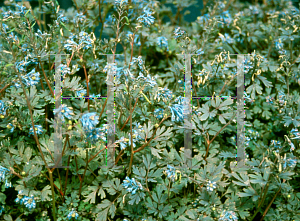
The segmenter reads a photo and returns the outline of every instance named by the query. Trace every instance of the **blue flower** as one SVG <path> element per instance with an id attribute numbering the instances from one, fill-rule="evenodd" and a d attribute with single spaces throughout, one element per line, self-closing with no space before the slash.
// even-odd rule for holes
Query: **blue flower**
<path id="1" fill-rule="evenodd" d="M 23 190 L 19 190 L 17 197 L 15 200 L 15 203 L 22 205 L 25 198 L 23 195 Z"/>
<path id="2" fill-rule="evenodd" d="M 43 130 L 41 125 L 35 125 L 35 130 L 37 135 L 40 134 L 42 134 Z M 35 135 L 34 134 L 33 127 L 31 126 L 29 134 Z"/>
<path id="3" fill-rule="evenodd" d="M 11 134 L 14 130 L 14 128 L 13 124 L 9 123 L 8 125 L 7 123 L 7 128 L 10 129 Z"/>
<path id="4" fill-rule="evenodd" d="M 31 197 L 29 197 L 25 196 L 23 202 L 26 207 L 30 210 L 36 207 L 36 203 L 34 199 L 34 197 L 32 194 Z"/>
<path id="5" fill-rule="evenodd" d="M 141 22 L 146 26 L 148 27 L 149 25 L 154 23 L 154 19 L 156 19 L 152 16 L 153 12 L 152 13 L 148 7 L 147 5 L 145 8 L 144 6 L 143 12 L 144 10 L 144 14 L 143 14 L 140 16 L 139 16 L 137 20 L 140 22 Z"/>
<path id="6" fill-rule="evenodd" d="M 234 42 L 233 38 L 231 38 L 227 33 L 223 34 L 225 35 L 219 34 L 221 39 L 223 43 L 225 42 L 229 44 L 235 43 Z"/>
<path id="7" fill-rule="evenodd" d="M 84 97 L 85 96 L 87 92 L 86 89 L 81 89 L 83 90 L 76 91 L 76 96 L 79 97 Z"/>
<path id="8" fill-rule="evenodd" d="M 61 112 L 61 119 L 63 124 L 65 122 L 65 118 L 70 119 L 71 119 L 73 118 L 71 117 L 75 115 L 72 110 L 73 109 L 72 107 L 68 107 L 64 104 L 62 104 L 58 109 L 54 109 L 54 115 L 58 113 L 60 110 Z"/>
<path id="9" fill-rule="evenodd" d="M 161 99 L 166 103 L 170 100 L 171 100 L 173 96 L 173 95 L 172 91 L 165 87 L 166 88 L 159 88 L 160 92 L 159 90 L 157 94 L 155 97 L 156 100 L 156 97 L 159 103 L 160 99 Z"/>
<path id="10" fill-rule="evenodd" d="M 196 51 L 196 54 L 201 54 L 199 55 L 204 54 L 204 52 L 201 47 L 200 49 Z"/>
<path id="11" fill-rule="evenodd" d="M 66 74 L 70 74 L 71 73 L 70 68 L 66 65 L 61 64 L 58 68 L 62 69 L 61 70 L 61 74 L 64 79 Z"/>
<path id="12" fill-rule="evenodd" d="M 101 137 L 103 141 L 106 142 L 106 138 L 107 130 L 106 126 L 108 125 L 104 124 L 103 124 L 101 128 L 95 128 L 88 132 L 87 131 L 87 135 L 86 135 L 88 140 L 92 143 L 96 143 Z"/>
<path id="13" fill-rule="evenodd" d="M 259 10 L 258 9 L 256 6 L 249 6 L 249 8 L 251 12 L 251 13 L 255 14 L 259 14 Z"/>
<path id="14" fill-rule="evenodd" d="M 78 45 L 75 41 L 75 35 L 72 33 L 71 33 L 68 40 L 65 41 L 68 42 L 64 45 L 64 49 L 65 47 L 67 51 L 73 51 L 73 49 L 76 50 L 78 46 Z"/>
<path id="15" fill-rule="evenodd" d="M 142 70 L 143 72 L 144 68 L 144 64 L 143 66 L 144 62 L 142 59 L 142 56 L 137 57 L 139 58 L 133 57 L 131 64 L 130 62 L 131 66 L 132 65 L 136 63 L 137 63 L 141 71 Z"/>
<path id="16" fill-rule="evenodd" d="M 159 119 L 162 119 L 164 115 L 164 109 L 160 108 L 156 109 L 154 112 L 154 116 Z"/>
<path id="17" fill-rule="evenodd" d="M 84 114 L 80 120 L 82 124 L 83 129 L 85 132 L 89 132 L 93 130 L 99 122 L 99 116 L 96 115 L 98 114 L 94 112 L 92 113 L 88 113 Z"/>
<path id="18" fill-rule="evenodd" d="M 236 212 L 223 210 L 220 216 L 219 221 L 237 221 L 238 219 L 235 213 Z"/>
<path id="19" fill-rule="evenodd" d="M 4 167 L 0 166 L 0 182 L 5 181 L 7 181 L 7 177 L 5 177 L 9 174 L 8 173 L 10 170 Z"/>
<path id="20" fill-rule="evenodd" d="M 92 46 L 93 40 L 91 38 L 86 32 L 82 31 L 79 34 L 79 44 L 82 48 L 86 50 L 87 49 L 92 48 Z"/>
<path id="21" fill-rule="evenodd" d="M 22 77 L 23 83 L 27 86 L 33 86 L 39 83 L 40 77 L 40 73 L 35 71 L 35 69 L 36 68 L 32 69 L 32 71 L 27 74 L 26 75 Z"/>
<path id="22" fill-rule="evenodd" d="M 124 137 L 122 137 L 114 143 L 119 143 L 122 151 L 124 148 L 125 150 L 126 146 L 125 142 L 126 142 L 129 140 L 127 139 L 123 136 Z"/>
<path id="23" fill-rule="evenodd" d="M 58 18 L 56 19 L 58 20 L 53 21 L 56 23 L 56 27 L 60 26 L 59 25 L 59 23 L 69 23 L 69 21 L 67 17 L 65 17 L 62 13 L 58 13 L 60 14 Z"/>
<path id="24" fill-rule="evenodd" d="M 8 182 L 6 178 L 5 183 L 5 188 L 8 188 L 13 187 L 11 182 Z"/>
<path id="25" fill-rule="evenodd" d="M 201 22 L 205 24 L 209 21 L 210 17 L 210 14 L 205 14 L 202 16 L 200 16 L 196 19 L 200 20 L 198 21 Z"/>
<path id="26" fill-rule="evenodd" d="M 281 50 L 283 47 L 283 42 L 282 44 L 281 39 L 277 40 L 275 42 L 275 47 L 277 50 Z"/>
<path id="27" fill-rule="evenodd" d="M 131 179 L 127 176 L 123 182 L 122 186 L 128 190 L 126 191 L 134 195 L 139 189 L 142 190 L 143 190 L 143 188 L 141 184 L 142 183 L 140 183 L 133 178 Z"/>
<path id="28" fill-rule="evenodd" d="M 9 106 L 5 106 L 4 102 L 0 100 L 0 118 L 4 118 L 4 117 L 6 114 L 6 110 L 8 107 Z"/>
<path id="29" fill-rule="evenodd" d="M 0 209 L 0 215 L 2 215 L 2 214 L 5 210 L 5 209 L 1 204 Z"/>
<path id="30" fill-rule="evenodd" d="M 300 133 L 297 128 L 293 128 L 290 133 L 292 133 L 293 137 L 289 139 L 300 139 Z"/>
<path id="31" fill-rule="evenodd" d="M 157 84 L 156 79 L 155 79 L 148 74 L 147 77 L 143 77 L 145 76 L 140 72 L 139 71 L 139 76 L 137 77 L 137 81 L 141 79 L 143 80 L 142 86 L 143 85 L 147 84 L 152 87 L 153 87 Z"/>
<path id="32" fill-rule="evenodd" d="M 160 48 L 166 48 L 168 52 L 169 50 L 168 43 L 168 39 L 165 37 L 162 36 L 157 38 L 157 43 Z"/>
<path id="33" fill-rule="evenodd" d="M 216 182 L 214 182 L 208 181 L 207 187 L 207 191 L 212 192 L 216 187 Z"/>
<path id="34" fill-rule="evenodd" d="M 140 43 L 139 35 L 135 35 L 134 42 L 135 45 L 137 46 L 141 46 L 141 41 Z M 131 41 L 131 36 L 133 36 L 133 33 L 130 31 L 128 31 L 126 35 L 129 41 L 130 43 Z"/>
<path id="35" fill-rule="evenodd" d="M 176 177 L 176 170 L 173 166 L 167 165 L 167 170 L 164 172 L 166 173 L 168 178 L 170 178 L 172 182 L 174 182 Z"/>
<path id="36" fill-rule="evenodd" d="M 291 167 L 292 168 L 296 166 L 297 162 L 297 160 L 295 159 L 288 159 L 287 162 L 287 166 Z"/>
<path id="37" fill-rule="evenodd" d="M 67 217 L 70 221 L 71 218 L 73 218 L 77 219 L 79 215 L 78 214 L 73 207 L 72 209 L 69 213 Z"/>
<path id="38" fill-rule="evenodd" d="M 73 23 L 78 25 L 78 23 L 82 23 L 87 20 L 86 16 L 81 12 L 82 13 L 76 13 L 76 14 L 73 20 Z"/>
<path id="39" fill-rule="evenodd" d="M 171 120 L 173 121 L 177 121 L 178 122 L 183 121 L 183 105 L 175 104 L 172 106 L 167 107 L 169 108 L 172 114 Z"/>
<path id="40" fill-rule="evenodd" d="M 175 39 L 178 39 L 183 36 L 186 32 L 180 29 L 182 28 L 178 27 L 174 30 Z"/>
<path id="41" fill-rule="evenodd" d="M 249 70 L 253 68 L 252 64 L 253 66 L 253 63 L 247 58 L 245 59 L 244 60 L 244 72 L 246 75 L 249 71 Z"/>
<path id="42" fill-rule="evenodd" d="M 233 19 L 232 18 L 229 12 L 227 11 L 225 11 L 220 14 L 222 15 L 217 16 L 220 20 L 220 21 L 223 23 L 218 25 L 218 26 L 223 28 L 225 23 L 226 24 L 228 28 L 231 23 Z"/>
<path id="43" fill-rule="evenodd" d="M 42 33 L 40 29 L 39 30 L 38 28 L 37 33 L 35 33 L 36 36 L 42 39 L 46 38 L 48 36 L 46 35 L 51 35 L 49 34 L 47 34 L 45 31 L 44 34 Z"/>

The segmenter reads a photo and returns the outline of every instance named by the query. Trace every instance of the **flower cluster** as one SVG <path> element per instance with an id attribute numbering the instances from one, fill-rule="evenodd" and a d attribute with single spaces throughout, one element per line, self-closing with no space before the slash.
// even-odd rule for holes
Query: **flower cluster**
<path id="1" fill-rule="evenodd" d="M 66 74 L 70 74 L 71 73 L 70 68 L 66 65 L 61 64 L 58 68 L 62 69 L 61 70 L 61 74 L 64 79 Z"/>
<path id="2" fill-rule="evenodd" d="M 22 72 L 26 72 L 26 69 L 29 65 L 34 64 L 38 64 L 37 59 L 38 58 L 31 58 L 33 57 L 29 54 L 27 54 L 24 59 L 25 60 L 19 61 L 21 62 L 16 62 L 16 66 L 17 70 L 21 73 Z"/>
<path id="3" fill-rule="evenodd" d="M 140 71 L 139 74 L 139 75 L 136 79 L 137 81 L 141 79 L 143 80 L 143 81 L 142 85 L 146 85 L 147 84 L 152 87 L 155 87 L 153 86 L 157 85 L 156 79 L 153 77 L 152 77 L 148 74 L 146 78 Z"/>
<path id="4" fill-rule="evenodd" d="M 168 43 L 168 39 L 165 37 L 162 36 L 157 38 L 157 43 L 160 48 L 166 48 L 168 52 L 169 50 Z"/>
<path id="5" fill-rule="evenodd" d="M 291 133 L 293 137 L 289 139 L 300 139 L 300 133 L 297 128 L 293 128 L 290 133 Z"/>
<path id="6" fill-rule="evenodd" d="M 154 19 L 156 19 L 151 15 L 155 12 L 151 12 L 149 8 L 148 7 L 147 5 L 143 10 L 144 14 L 143 14 L 140 16 L 139 16 L 137 20 L 142 23 L 146 26 L 148 27 L 149 25 L 154 23 Z"/>
<path id="7" fill-rule="evenodd" d="M 140 70 L 144 71 L 145 67 L 144 66 L 144 61 L 142 60 L 142 56 L 137 57 L 139 58 L 133 57 L 131 64 L 130 62 L 131 66 L 132 65 L 136 63 L 137 63 Z"/>
<path id="8" fill-rule="evenodd" d="M 154 99 L 157 99 L 158 103 L 159 102 L 161 98 L 165 104 L 166 103 L 172 99 L 173 95 L 172 91 L 165 87 L 166 88 L 159 88 L 159 90 L 157 94 Z"/>
<path id="9" fill-rule="evenodd" d="M 286 97 L 284 93 L 281 91 L 279 91 L 279 98 L 278 96 L 279 100 L 278 98 L 280 106 L 283 106 L 286 102 L 284 98 Z"/>
<path id="10" fill-rule="evenodd" d="M 23 191 L 21 190 L 19 190 L 17 197 L 15 200 L 16 203 L 20 203 L 20 205 L 25 205 L 25 207 L 26 207 L 30 210 L 34 208 L 36 208 L 36 202 L 33 195 L 29 196 L 31 197 L 25 196 L 23 195 Z"/>
<path id="11" fill-rule="evenodd" d="M 61 117 L 62 123 L 65 123 L 65 118 L 70 119 L 71 119 L 73 118 L 71 117 L 75 115 L 72 110 L 73 109 L 72 107 L 68 107 L 64 104 L 62 104 L 58 109 L 54 109 L 54 114 L 57 114 L 60 110 L 61 112 Z"/>
<path id="12" fill-rule="evenodd" d="M 99 116 L 97 116 L 95 112 L 93 113 L 88 113 L 84 114 L 80 120 L 84 131 L 87 136 L 87 139 L 91 141 L 93 143 L 97 142 L 100 139 L 98 138 L 102 138 L 103 141 L 106 141 L 106 137 L 104 131 L 108 130 L 106 129 L 107 125 L 105 124 L 100 128 L 96 128 L 96 126 L 99 122 Z"/>
<path id="13" fill-rule="evenodd" d="M 218 25 L 218 26 L 223 28 L 225 23 L 226 24 L 228 28 L 229 26 L 232 22 L 233 20 L 229 12 L 227 11 L 225 11 L 220 14 L 222 15 L 217 16 L 220 20 L 222 23 Z"/>
<path id="14" fill-rule="evenodd" d="M 128 177 L 126 177 L 122 184 L 124 188 L 126 188 L 128 192 L 132 193 L 133 195 L 139 190 L 143 190 L 143 188 L 141 184 L 142 183 L 140 183 L 133 178 L 131 179 Z"/>
<path id="15" fill-rule="evenodd" d="M 216 182 L 214 182 L 208 181 L 207 187 L 207 191 L 212 192 L 216 187 Z"/>
<path id="16" fill-rule="evenodd" d="M 141 43 L 138 35 L 135 35 L 134 40 L 134 44 L 137 46 L 141 46 Z M 130 31 L 128 31 L 126 35 L 129 40 L 130 43 L 131 40 L 131 36 L 133 36 L 133 33 Z"/>
<path id="17" fill-rule="evenodd" d="M 65 42 L 67 42 L 64 46 L 64 48 L 68 51 L 77 51 L 81 49 L 87 49 L 92 48 L 92 44 L 94 43 L 95 38 L 92 39 L 90 35 L 83 31 L 80 31 L 78 38 L 75 34 L 71 33 L 68 40 Z"/>
<path id="18" fill-rule="evenodd" d="M 180 95 L 179 97 L 175 99 L 175 102 L 178 102 L 178 104 L 174 104 L 170 106 L 167 107 L 170 109 L 172 115 L 171 120 L 174 121 L 180 122 L 184 120 L 183 119 L 184 105 L 183 107 L 184 97 L 183 99 Z"/>
<path id="19" fill-rule="evenodd" d="M 283 169 L 286 169 L 287 166 L 292 168 L 296 166 L 297 162 L 297 160 L 296 159 L 288 158 L 286 160 L 286 154 L 283 160 Z"/>
<path id="20" fill-rule="evenodd" d="M 183 29 L 182 31 L 180 27 L 177 27 L 174 31 L 175 39 L 179 39 L 185 35 L 186 33 Z"/>
<path id="21" fill-rule="evenodd" d="M 8 107 L 9 106 L 5 106 L 4 102 L 0 100 L 0 118 L 4 118 L 5 114 L 6 116 L 6 111 Z"/>
<path id="22" fill-rule="evenodd" d="M 78 214 L 74 208 L 72 208 L 72 209 L 69 213 L 67 217 L 70 221 L 71 218 L 73 218 L 77 219 L 79 215 Z"/>
<path id="23" fill-rule="evenodd" d="M 57 28 L 59 25 L 59 23 L 69 23 L 69 19 L 66 17 L 61 13 L 60 12 L 59 18 L 58 16 L 57 20 L 54 21 L 56 25 Z"/>
<path id="24" fill-rule="evenodd" d="M 249 71 L 249 70 L 253 68 L 252 64 L 253 66 L 253 63 L 247 58 L 245 58 L 244 61 L 244 72 L 246 75 Z"/>
<path id="25" fill-rule="evenodd" d="M 159 119 L 162 119 L 164 116 L 164 109 L 160 108 L 156 109 L 154 112 L 154 116 Z"/>
<path id="26" fill-rule="evenodd" d="M 23 84 L 24 84 L 29 87 L 32 86 L 33 86 L 39 83 L 40 77 L 40 73 L 35 71 L 35 67 L 33 70 L 24 76 L 21 76 Z M 19 83 L 15 83 L 15 87 L 18 88 L 22 87 L 21 86 Z"/>
<path id="27" fill-rule="evenodd" d="M 278 153 L 280 148 L 282 147 L 281 144 L 281 142 L 279 141 L 271 140 L 271 145 L 272 145 L 276 148 L 278 149 L 274 151 Z"/>
<path id="28" fill-rule="evenodd" d="M 168 168 L 165 172 L 166 175 L 167 173 L 167 177 L 171 179 L 172 182 L 174 182 L 176 177 L 176 169 L 173 167 L 169 165 L 167 165 L 167 169 Z"/>
<path id="29" fill-rule="evenodd" d="M 235 213 L 236 212 L 223 210 L 220 216 L 219 221 L 237 221 L 238 219 Z"/>
<path id="30" fill-rule="evenodd" d="M 266 98 L 266 102 L 272 104 L 273 104 L 273 102 L 274 98 L 268 95 Z"/>
<path id="31" fill-rule="evenodd" d="M 6 19 L 11 18 L 22 17 L 26 14 L 28 10 L 27 11 L 25 6 L 21 6 L 15 3 L 13 4 L 17 9 L 16 11 L 12 11 L 10 8 L 8 12 L 4 11 L 2 12 L 3 18 Z"/>
<path id="32" fill-rule="evenodd" d="M 35 125 L 35 130 L 37 135 L 40 134 L 44 133 L 43 132 L 42 126 L 40 125 Z M 29 131 L 29 134 L 35 135 L 34 134 L 33 128 L 32 125 Z"/>
<path id="33" fill-rule="evenodd" d="M 8 178 L 7 177 L 8 173 L 10 170 L 4 167 L 0 166 L 0 182 L 5 181 L 5 188 L 7 188 L 12 187 L 12 186 L 11 182 L 8 182 Z"/>
<path id="34" fill-rule="evenodd" d="M 119 143 L 122 151 L 124 148 L 125 150 L 126 146 L 125 142 L 128 142 L 130 140 L 128 139 L 123 136 L 124 137 L 122 137 L 114 143 Z"/>
<path id="35" fill-rule="evenodd" d="M 76 95 L 77 97 L 81 97 L 85 96 L 87 92 L 86 89 L 81 89 L 83 90 L 76 91 Z"/>

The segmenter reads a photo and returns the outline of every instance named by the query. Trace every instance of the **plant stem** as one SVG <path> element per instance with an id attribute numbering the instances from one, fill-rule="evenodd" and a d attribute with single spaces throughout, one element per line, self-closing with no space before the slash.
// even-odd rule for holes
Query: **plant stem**
<path id="1" fill-rule="evenodd" d="M 130 131 L 131 137 L 130 135 L 131 143 L 131 155 L 130 162 L 128 170 L 127 176 L 129 176 L 131 172 L 131 169 L 133 161 L 134 150 L 133 149 L 133 142 L 132 127 L 132 112 L 131 110 L 130 117 Z M 130 103 L 129 101 L 130 105 L 130 110 L 131 108 L 131 99 L 130 97 Z"/>
<path id="2" fill-rule="evenodd" d="M 86 150 L 86 165 L 83 176 L 80 183 L 79 194 L 79 199 L 81 195 L 82 184 L 86 173 L 86 172 L 88 165 L 88 161 L 89 163 L 88 158 L 88 147 Z"/>
<path id="3" fill-rule="evenodd" d="M 53 178 L 52 171 L 48 171 L 49 173 L 51 186 L 52 196 L 52 203 L 53 215 L 54 221 L 58 220 L 56 218 L 56 214 L 55 199 L 55 195 L 54 191 Z"/>

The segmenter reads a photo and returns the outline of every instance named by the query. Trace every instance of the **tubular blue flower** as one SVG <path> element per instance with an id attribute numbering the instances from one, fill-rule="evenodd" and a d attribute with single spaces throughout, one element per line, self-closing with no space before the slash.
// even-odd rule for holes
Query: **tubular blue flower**
<path id="1" fill-rule="evenodd" d="M 175 39 L 178 39 L 183 36 L 186 32 L 180 29 L 182 28 L 178 27 L 174 30 Z"/>
<path id="2" fill-rule="evenodd" d="M 96 143 L 101 137 L 103 141 L 106 142 L 106 136 L 107 130 L 106 126 L 108 125 L 104 124 L 101 128 L 95 128 L 93 129 L 87 133 L 87 138 L 90 142 L 94 144 L 95 143 Z"/>
<path id="3" fill-rule="evenodd" d="M 10 129 L 11 134 L 14 130 L 14 128 L 13 124 L 9 123 L 8 125 L 7 123 L 7 128 Z"/>
<path id="4" fill-rule="evenodd" d="M 258 14 L 259 12 L 258 8 L 255 6 L 249 6 L 249 8 L 252 14 Z"/>
<path id="5" fill-rule="evenodd" d="M 72 115 L 73 116 L 75 115 L 72 110 L 73 109 L 72 107 L 68 107 L 64 104 L 62 104 L 58 109 L 54 109 L 54 115 L 58 113 L 61 109 L 61 117 L 62 123 L 65 123 L 65 118 L 70 119 L 72 119 Z"/>
<path id="6" fill-rule="evenodd" d="M 238 219 L 235 213 L 236 212 L 223 210 L 220 216 L 219 221 L 237 221 Z"/>
<path id="7" fill-rule="evenodd" d="M 86 17 L 82 12 L 80 13 L 76 13 L 76 14 L 73 20 L 73 23 L 78 25 L 78 23 L 84 23 L 82 22 L 86 21 Z"/>
<path id="8" fill-rule="evenodd" d="M 126 146 L 125 142 L 126 142 L 130 141 L 127 139 L 123 136 L 124 137 L 122 137 L 114 143 L 119 143 L 122 151 L 124 148 L 125 150 Z"/>
<path id="9" fill-rule="evenodd" d="M 293 128 L 290 133 L 291 133 L 293 137 L 289 139 L 300 139 L 300 133 L 297 128 Z"/>
<path id="10" fill-rule="evenodd" d="M 141 41 L 140 43 L 139 35 L 135 35 L 134 42 L 135 46 L 141 46 Z M 129 42 L 131 42 L 131 36 L 133 36 L 133 33 L 130 31 L 128 31 L 126 35 L 127 37 L 126 41 L 127 40 Z"/>
<path id="11" fill-rule="evenodd" d="M 82 31 L 79 34 L 79 45 L 85 50 L 91 48 L 92 48 L 92 46 L 93 40 L 91 38 L 86 32 Z"/>
<path id="12" fill-rule="evenodd" d="M 1 204 L 0 207 L 0 217 L 2 214 L 5 210 L 5 209 Z"/>
<path id="13" fill-rule="evenodd" d="M 23 202 L 25 206 L 26 207 L 30 210 L 34 208 L 36 208 L 36 203 L 34 199 L 34 197 L 32 194 L 31 197 L 29 197 L 25 196 L 25 198 Z"/>
<path id="14" fill-rule="evenodd" d="M 82 124 L 83 130 L 87 133 L 93 130 L 99 122 L 99 116 L 96 115 L 98 114 L 94 112 L 92 113 L 88 113 L 84 114 L 80 120 Z"/>
<path id="15" fill-rule="evenodd" d="M 141 71 L 142 70 L 143 72 L 144 68 L 144 64 L 143 66 L 144 62 L 142 59 L 142 56 L 137 57 L 139 58 L 133 57 L 131 64 L 130 62 L 131 66 L 132 65 L 136 63 L 137 63 Z"/>
<path id="16" fill-rule="evenodd" d="M 148 84 L 149 86 L 154 87 L 156 85 L 157 85 L 156 79 L 153 77 L 151 79 L 151 77 L 148 73 L 147 77 L 143 77 L 145 76 L 140 72 L 139 71 L 139 75 L 136 79 L 137 81 L 141 79 L 142 81 L 143 79 L 142 85 Z"/>
<path id="17" fill-rule="evenodd" d="M 162 119 L 164 115 L 164 109 L 160 108 L 156 109 L 154 112 L 154 116 L 159 119 Z"/>
<path id="18" fill-rule="evenodd" d="M 72 208 L 72 209 L 69 213 L 67 217 L 70 221 L 71 218 L 73 218 L 77 219 L 79 215 L 78 214 L 74 208 Z"/>
<path id="19" fill-rule="evenodd" d="M 8 188 L 13 187 L 11 182 L 8 182 L 6 178 L 5 183 L 5 188 Z"/>
<path id="20" fill-rule="evenodd" d="M 180 122 L 183 121 L 183 105 L 178 104 L 174 104 L 174 105 L 168 107 L 170 110 L 172 114 L 171 120 L 174 121 Z"/>
<path id="21" fill-rule="evenodd" d="M 109 63 L 111 64 L 108 64 L 104 67 L 103 72 L 106 73 L 107 73 L 108 70 L 111 70 L 115 75 L 117 71 L 117 67 L 116 63 Z"/>
<path id="22" fill-rule="evenodd" d="M 6 107 L 4 103 L 1 99 L 0 102 L 0 118 L 4 118 L 5 114 L 6 116 L 6 111 L 8 107 L 7 105 Z"/>
<path id="23" fill-rule="evenodd" d="M 167 165 L 167 170 L 164 172 L 166 173 L 168 178 L 170 178 L 172 182 L 174 182 L 176 177 L 176 170 L 173 166 L 169 165 Z"/>
<path id="24" fill-rule="evenodd" d="M 210 17 L 210 14 L 204 14 L 203 16 L 200 16 L 196 19 L 200 20 L 198 21 L 205 24 L 209 21 Z"/>
<path id="25" fill-rule="evenodd" d="M 7 181 L 7 177 L 8 173 L 10 170 L 4 167 L 0 166 L 0 182 L 5 181 Z"/>
<path id="26" fill-rule="evenodd" d="M 78 45 L 75 41 L 75 35 L 72 33 L 71 33 L 68 40 L 65 41 L 68 43 L 64 44 L 64 49 L 65 47 L 67 51 L 73 51 L 73 50 L 75 51 L 77 49 Z"/>
<path id="27" fill-rule="evenodd" d="M 204 54 L 204 52 L 201 47 L 200 49 L 196 51 L 196 54 L 201 54 L 199 55 Z"/>
<path id="28" fill-rule="evenodd" d="M 66 74 L 70 74 L 71 73 L 70 68 L 66 65 L 61 64 L 58 68 L 61 69 L 61 74 L 64 79 L 65 77 Z"/>
<path id="29" fill-rule="evenodd" d="M 244 58 L 244 73 L 247 74 L 251 68 L 253 68 L 252 64 L 253 66 L 253 64 L 250 60 L 246 58 L 245 60 Z"/>
<path id="30" fill-rule="evenodd" d="M 266 102 L 272 104 L 273 104 L 273 102 L 274 98 L 270 96 L 267 96 L 266 98 Z"/>
<path id="31" fill-rule="evenodd" d="M 26 75 L 22 77 L 23 81 L 23 83 L 27 86 L 33 86 L 39 83 L 40 77 L 40 73 L 35 71 L 35 67 L 33 70 L 32 68 L 32 71 L 27 74 Z"/>
<path id="32" fill-rule="evenodd" d="M 287 166 L 291 167 L 292 168 L 296 166 L 297 162 L 297 160 L 295 159 L 287 159 Z"/>
<path id="33" fill-rule="evenodd" d="M 25 197 L 23 195 L 23 190 L 19 190 L 17 197 L 15 200 L 15 203 L 22 205 L 24 201 Z"/>
<path id="34" fill-rule="evenodd" d="M 86 95 L 87 91 L 86 89 L 82 89 L 78 91 L 76 91 L 76 96 L 79 97 L 84 97 Z"/>
<path id="35" fill-rule="evenodd" d="M 230 44 L 234 43 L 234 39 L 229 36 L 230 35 L 226 33 L 223 35 L 219 33 L 221 39 L 223 43 L 225 42 L 229 44 Z"/>
<path id="36" fill-rule="evenodd" d="M 35 36 L 40 37 L 38 38 L 44 39 L 48 36 L 49 36 L 51 35 L 45 32 L 43 34 L 39 28 L 37 31 L 37 33 L 35 33 Z"/>
<path id="37" fill-rule="evenodd" d="M 228 25 L 227 26 L 228 28 L 231 23 L 233 19 L 232 18 L 229 12 L 227 11 L 225 11 L 220 14 L 222 15 L 217 16 L 220 20 L 222 23 L 222 24 L 217 25 L 220 27 L 224 27 L 224 24 Z"/>
<path id="38" fill-rule="evenodd" d="M 127 176 L 123 182 L 122 186 L 128 190 L 126 191 L 134 195 L 138 190 L 143 190 L 143 188 L 141 184 L 142 183 L 140 183 L 133 178 L 131 179 Z"/>
<path id="39" fill-rule="evenodd" d="M 161 99 L 166 103 L 172 99 L 173 95 L 172 90 L 171 92 L 168 88 L 164 87 L 166 88 L 159 88 L 159 90 L 157 94 L 154 99 L 157 99 L 159 103 L 160 99 Z"/>
<path id="40" fill-rule="evenodd" d="M 212 192 L 216 187 L 216 182 L 214 182 L 208 181 L 207 187 L 207 191 Z"/>
<path id="41" fill-rule="evenodd" d="M 41 125 L 35 125 L 36 134 L 38 135 L 43 133 L 43 130 Z M 29 133 L 30 134 L 34 135 L 33 129 L 32 125 L 31 127 Z"/>
<path id="42" fill-rule="evenodd" d="M 156 19 L 152 16 L 153 12 L 152 13 L 148 7 L 147 5 L 145 8 L 144 6 L 143 12 L 144 10 L 144 14 L 143 14 L 140 16 L 139 16 L 137 20 L 140 22 L 141 22 L 146 26 L 148 27 L 149 25 L 154 23 L 154 19 Z"/>
<path id="43" fill-rule="evenodd" d="M 57 19 L 57 20 L 54 21 L 56 25 L 56 27 L 58 27 L 60 23 L 69 23 L 69 21 L 67 17 L 65 17 L 61 12 L 59 16 Z"/>
<path id="44" fill-rule="evenodd" d="M 168 39 L 165 37 L 162 36 L 157 38 L 157 43 L 160 48 L 166 48 L 168 52 L 169 50 L 168 43 Z"/>
<path id="45" fill-rule="evenodd" d="M 10 32 L 7 37 L 10 42 L 15 43 L 19 43 L 19 40 L 17 36 L 12 32 Z"/>
<path id="46" fill-rule="evenodd" d="M 18 11 L 15 12 L 15 15 L 24 16 L 28 10 L 26 10 L 26 7 L 22 5 L 21 6 L 15 3 L 13 4 L 17 9 Z"/>

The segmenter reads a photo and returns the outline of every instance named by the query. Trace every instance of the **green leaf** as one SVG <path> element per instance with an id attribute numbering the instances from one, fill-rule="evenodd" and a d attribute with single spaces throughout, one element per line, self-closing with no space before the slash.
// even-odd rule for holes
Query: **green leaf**
<path id="1" fill-rule="evenodd" d="M 285 173 L 281 173 L 280 172 L 279 177 L 283 179 L 288 180 L 293 179 L 290 177 L 296 173 L 293 172 L 283 172 Z"/>
<path id="2" fill-rule="evenodd" d="M 51 199 L 49 196 L 49 195 L 52 196 L 51 192 L 50 188 L 51 189 L 50 185 L 46 185 L 48 186 L 45 186 L 41 192 L 41 200 L 44 201 L 50 201 Z"/>
<path id="3" fill-rule="evenodd" d="M 87 195 L 83 195 L 87 198 L 86 199 L 82 201 L 86 202 L 91 202 L 89 203 L 94 204 L 95 202 L 97 192 L 99 187 L 97 186 L 88 186 L 88 191 L 91 192 Z"/>
<path id="4" fill-rule="evenodd" d="M 272 82 L 268 81 L 267 78 L 259 75 L 255 76 L 267 87 L 270 88 L 268 87 L 273 87 Z"/>

